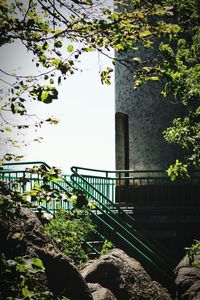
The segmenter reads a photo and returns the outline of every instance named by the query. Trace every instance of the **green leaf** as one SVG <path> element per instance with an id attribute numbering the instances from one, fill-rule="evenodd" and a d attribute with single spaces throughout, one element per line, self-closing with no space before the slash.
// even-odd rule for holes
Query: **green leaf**
<path id="1" fill-rule="evenodd" d="M 42 260 L 38 258 L 34 258 L 33 261 L 33 266 L 38 268 L 39 269 L 44 269 L 44 266 Z"/>
<path id="2" fill-rule="evenodd" d="M 22 295 L 24 296 L 28 296 L 34 294 L 29 290 L 27 285 L 25 285 L 22 289 Z"/>
<path id="3" fill-rule="evenodd" d="M 49 91 L 43 91 L 41 95 L 41 99 L 44 103 L 45 102 L 48 100 L 49 95 Z"/>
<path id="4" fill-rule="evenodd" d="M 62 42 L 60 41 L 55 41 L 54 43 L 54 47 L 59 48 L 63 47 L 62 46 Z"/>
<path id="5" fill-rule="evenodd" d="M 114 13 L 110 16 L 116 21 L 120 20 L 119 19 L 119 14 L 115 13 Z"/>
<path id="6" fill-rule="evenodd" d="M 4 130 L 10 132 L 12 132 L 12 129 L 9 127 L 5 127 Z"/>
<path id="7" fill-rule="evenodd" d="M 151 75 L 150 80 L 157 81 L 159 80 L 159 77 L 157 76 L 152 76 Z"/>
<path id="8" fill-rule="evenodd" d="M 181 31 L 181 27 L 177 24 L 172 24 L 171 29 L 172 32 L 176 34 L 180 32 Z"/>
<path id="9" fill-rule="evenodd" d="M 34 187 L 32 188 L 39 190 L 41 190 L 41 186 L 37 183 L 34 183 Z"/>
<path id="10" fill-rule="evenodd" d="M 109 79 L 105 79 L 104 82 L 106 85 L 111 85 L 111 83 Z"/>
<path id="11" fill-rule="evenodd" d="M 25 106 L 20 102 L 14 102 L 16 103 L 12 103 L 11 106 L 11 110 L 13 114 L 17 113 L 21 115 L 23 115 L 26 111 Z"/>
<path id="12" fill-rule="evenodd" d="M 124 50 L 124 46 L 121 44 L 116 44 L 115 47 L 116 50 L 119 51 L 123 51 Z"/>
<path id="13" fill-rule="evenodd" d="M 160 6 L 158 7 L 157 7 L 154 13 L 156 15 L 160 16 L 164 16 L 167 12 L 168 11 L 164 8 L 166 7 L 162 7 Z"/>
<path id="14" fill-rule="evenodd" d="M 150 30 L 147 29 L 142 31 L 139 33 L 140 38 L 141 37 L 146 37 L 152 35 L 152 32 Z"/>
<path id="15" fill-rule="evenodd" d="M 71 53 L 71 51 L 72 53 L 74 49 L 73 45 L 70 44 L 69 46 L 68 44 L 67 51 Z"/>
<path id="16" fill-rule="evenodd" d="M 89 48 L 85 48 L 83 49 L 87 52 L 93 52 L 94 50 L 94 48 L 92 47 L 87 47 Z"/>

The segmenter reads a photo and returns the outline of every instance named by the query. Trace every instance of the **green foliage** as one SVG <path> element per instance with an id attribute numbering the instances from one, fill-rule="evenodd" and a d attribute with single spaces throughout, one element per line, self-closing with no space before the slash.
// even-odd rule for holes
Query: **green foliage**
<path id="1" fill-rule="evenodd" d="M 42 261 L 38 258 L 32 258 L 29 256 L 17 257 L 13 259 L 6 259 L 5 255 L 1 253 L 0 258 L 0 299 L 28 299 L 33 300 L 39 299 L 44 300 L 53 298 L 53 294 L 48 291 L 42 291 L 40 286 L 38 282 L 38 277 L 43 275 L 45 271 Z"/>
<path id="2" fill-rule="evenodd" d="M 110 73 L 113 72 L 113 69 L 109 67 L 108 66 L 107 70 L 102 71 L 101 74 L 101 81 L 103 85 L 104 83 L 108 85 L 112 84 L 111 83 L 110 80 L 111 76 Z"/>
<path id="3" fill-rule="evenodd" d="M 170 177 L 172 181 L 174 181 L 179 177 L 185 178 L 189 177 L 188 173 L 187 164 L 184 164 L 178 160 L 176 160 L 175 164 L 170 166 L 167 171 L 168 172 L 168 176 Z"/>
<path id="4" fill-rule="evenodd" d="M 195 240 L 191 247 L 189 247 L 185 248 L 186 252 L 186 257 L 188 258 L 189 262 L 190 265 L 197 266 L 199 267 L 200 265 L 200 259 L 199 261 L 196 257 L 197 253 L 200 253 L 200 240 Z"/>
<path id="5" fill-rule="evenodd" d="M 95 226 L 93 225 L 89 215 L 89 212 L 86 207 L 85 209 L 81 210 L 76 209 L 70 212 L 66 212 L 61 209 L 57 211 L 53 220 L 49 224 L 45 226 L 45 231 L 49 236 L 55 240 L 59 247 L 61 251 L 62 251 L 68 256 L 73 259 L 74 263 L 79 267 L 89 259 L 82 247 L 82 244 L 88 235 L 90 233 L 95 230 Z"/>
<path id="6" fill-rule="evenodd" d="M 6 44 L 12 45 L 19 39 L 27 51 L 32 53 L 32 72 L 29 74 L 14 74 L 9 70 L 0 69 L 2 80 L 5 84 L 5 88 L 0 98 L 1 105 L 0 110 L 0 115 L 7 126 L 0 124 L 0 131 L 5 134 L 5 143 L 9 143 L 12 146 L 20 145 L 19 141 L 13 141 L 12 134 L 7 137 L 14 127 L 18 134 L 22 135 L 24 130 L 32 126 L 41 127 L 47 122 L 54 124 L 58 123 L 45 120 L 38 122 L 37 115 L 35 123 L 31 124 L 27 123 L 27 118 L 22 118 L 30 116 L 34 119 L 32 112 L 30 111 L 28 103 L 33 100 L 47 104 L 51 103 L 58 98 L 58 86 L 66 79 L 68 75 L 72 75 L 78 68 L 78 58 L 85 53 L 102 48 L 106 45 L 107 39 L 102 30 L 108 30 L 108 21 L 103 21 L 104 15 L 103 8 L 103 0 L 98 2 L 89 0 L 83 1 L 53 1 L 49 0 L 45 1 L 32 0 L 27 2 L 10 0 L 0 1 L 0 24 L 1 28 L 0 47 Z M 21 116 L 14 122 L 10 122 L 10 113 Z M 105 78 L 102 82 L 108 84 L 110 80 Z"/>
<path id="7" fill-rule="evenodd" d="M 200 118 L 199 101 L 200 91 L 199 87 L 200 81 L 200 19 L 200 0 L 182 0 L 178 1 L 166 0 L 159 0 L 143 1 L 137 0 L 123 1 L 115 1 L 116 10 L 114 11 L 104 5 L 104 1 L 47 1 L 33 0 L 29 2 L 1 1 L 0 6 L 0 21 L 1 29 L 0 46 L 8 43 L 12 44 L 19 38 L 27 50 L 33 53 L 33 62 L 37 71 L 38 66 L 45 72 L 38 72 L 37 75 L 16 76 L 16 80 L 1 98 L 3 104 L 0 110 L 1 115 L 9 110 L 14 114 L 22 117 L 28 113 L 27 104 L 28 99 L 42 102 L 48 104 L 58 98 L 58 87 L 67 76 L 73 74 L 78 68 L 78 59 L 85 54 L 95 51 L 111 58 L 114 64 L 118 62 L 126 66 L 133 74 L 135 88 L 139 88 L 143 84 L 150 81 L 162 80 L 164 84 L 162 93 L 164 97 L 169 96 L 174 98 L 174 102 L 182 104 L 185 109 L 185 115 L 181 118 L 176 118 L 170 128 L 165 130 L 164 136 L 168 142 L 178 144 L 184 151 L 184 158 L 181 164 L 188 167 L 200 166 Z M 110 85 L 111 67 L 99 72 L 102 84 Z M 144 48 L 155 53 L 148 61 L 143 61 L 139 51 Z M 11 130 L 12 125 L 8 123 L 0 129 L 2 133 L 8 134 Z M 114 58 L 107 54 L 111 48 L 121 55 Z M 26 124 L 13 125 L 19 130 L 28 129 Z M 123 55 L 124 52 L 133 53 L 125 59 Z M 41 127 L 48 120 L 42 120 L 37 126 Z M 12 75 L 4 70 L 0 70 L 2 74 Z M 10 139 L 6 140 L 15 145 L 16 141 Z"/>
<path id="8" fill-rule="evenodd" d="M 101 250 L 101 255 L 107 254 L 113 247 L 113 246 L 112 242 L 111 242 L 107 240 L 105 240 L 103 246 Z"/>
<path id="9" fill-rule="evenodd" d="M 26 170 L 31 173 L 40 175 L 44 183 L 53 182 L 58 182 L 59 180 L 62 181 L 61 171 L 62 170 L 56 167 L 53 167 L 48 170 L 46 166 L 44 165 L 40 165 L 38 166 L 36 165 L 31 168 L 27 168 Z"/>
<path id="10" fill-rule="evenodd" d="M 30 93 L 31 96 L 33 96 L 33 99 L 36 100 L 36 96 L 38 101 L 41 101 L 47 104 L 52 102 L 54 100 L 58 98 L 58 93 L 57 89 L 54 88 L 56 87 L 52 87 L 47 85 L 44 87 L 38 85 L 34 87 Z"/>

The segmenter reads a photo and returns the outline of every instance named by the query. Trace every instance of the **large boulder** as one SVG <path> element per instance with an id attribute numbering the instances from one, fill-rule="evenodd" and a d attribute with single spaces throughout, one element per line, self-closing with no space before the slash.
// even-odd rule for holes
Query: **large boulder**
<path id="1" fill-rule="evenodd" d="M 85 281 L 71 260 L 59 250 L 55 243 L 50 238 L 45 235 L 42 224 L 35 214 L 28 208 L 23 206 L 19 200 L 15 196 L 11 196 L 11 191 L 6 191 L 0 183 L 0 251 L 10 260 L 18 256 L 37 258 L 41 259 L 45 268 L 45 277 L 39 278 L 40 282 L 39 287 L 45 291 L 50 291 L 55 297 L 63 296 L 75 300 L 91 300 L 93 299 L 90 291 Z M 19 204 L 15 204 L 17 200 Z"/>
<path id="2" fill-rule="evenodd" d="M 88 283 L 88 286 L 92 294 L 93 298 L 93 300 L 117 300 L 116 298 L 111 291 L 106 288 L 102 287 L 100 284 L 96 283 Z"/>
<path id="3" fill-rule="evenodd" d="M 191 263 L 186 255 L 178 265 L 175 270 L 176 280 L 175 278 L 176 286 L 176 299 L 179 300 L 183 299 L 184 300 L 199 300 L 200 298 L 200 252 L 199 252 L 194 255 L 193 260 Z"/>
<path id="4" fill-rule="evenodd" d="M 112 249 L 109 253 L 102 256 L 98 259 L 94 261 L 91 261 L 85 265 L 81 272 L 82 275 L 88 283 L 98 283 L 103 287 L 109 289 L 113 293 L 117 300 L 131 300 L 135 299 L 152 300 L 158 299 L 163 300 L 170 300 L 172 299 L 167 290 L 158 283 L 154 281 L 152 281 L 150 277 L 146 272 L 139 262 L 125 254 L 126 253 L 119 249 Z"/>

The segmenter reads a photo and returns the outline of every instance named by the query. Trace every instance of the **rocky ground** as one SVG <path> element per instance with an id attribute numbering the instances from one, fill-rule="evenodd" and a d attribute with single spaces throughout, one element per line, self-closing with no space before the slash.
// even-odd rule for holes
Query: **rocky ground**
<path id="1" fill-rule="evenodd" d="M 160 299 L 170 300 L 172 299 L 166 289 L 162 287 L 158 282 L 152 281 L 150 277 L 146 272 L 139 262 L 125 254 L 122 250 L 118 249 L 112 249 L 109 253 L 102 256 L 98 259 L 94 261 L 87 263 L 81 271 L 82 275 L 88 283 L 93 284 L 97 283 L 108 290 L 113 294 L 112 298 L 104 298 L 107 299 L 115 299 L 119 300 L 130 299 L 130 300 L 137 299 L 151 300 Z M 97 296 L 97 290 L 94 299 L 105 299 Z"/>
<path id="2" fill-rule="evenodd" d="M 198 252 L 197 252 L 193 259 L 193 263 L 189 262 L 188 258 L 184 257 L 178 265 L 175 270 L 176 280 L 176 299 L 179 300 L 199 300 L 200 298 L 200 253 Z"/>
<path id="3" fill-rule="evenodd" d="M 40 259 L 44 266 L 44 272 L 38 272 L 35 276 L 37 283 L 37 290 L 48 294 L 50 299 L 91 300 L 168 300 L 172 299 L 168 291 L 157 282 L 153 281 L 138 261 L 128 256 L 120 249 L 115 249 L 95 260 L 90 261 L 79 271 L 74 265 L 71 259 L 62 253 L 54 242 L 50 238 L 45 235 L 43 226 L 36 214 L 26 207 L 13 195 L 0 184 L 0 250 L 10 262 L 17 256 L 22 256 Z M 195 300 L 200 299 L 200 271 L 198 263 L 191 266 L 186 258 L 175 269 L 177 290 L 176 295 L 176 300 Z M 0 299 L 4 299 L 11 295 L 6 295 L 7 288 L 4 283 L 12 285 L 13 276 L 9 281 L 9 275 L 7 279 L 0 278 Z M 17 293 L 13 299 L 21 299 Z M 200 259 L 198 255 L 196 262 Z M 2 265 L 0 271 L 2 272 Z"/>

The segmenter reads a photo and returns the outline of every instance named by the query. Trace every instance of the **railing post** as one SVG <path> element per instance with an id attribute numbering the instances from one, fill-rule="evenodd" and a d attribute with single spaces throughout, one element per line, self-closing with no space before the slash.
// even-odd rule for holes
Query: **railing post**
<path id="1" fill-rule="evenodd" d="M 129 172 L 125 172 L 125 202 L 126 206 L 128 206 L 129 198 Z"/>
<path id="2" fill-rule="evenodd" d="M 26 174 L 24 170 L 23 175 L 22 184 L 22 188 L 23 194 L 26 190 Z"/>

